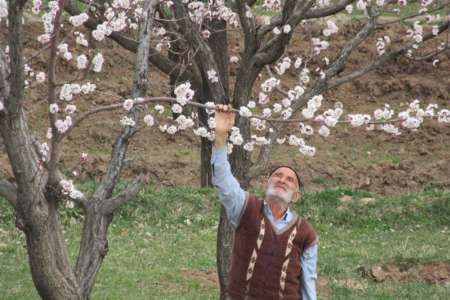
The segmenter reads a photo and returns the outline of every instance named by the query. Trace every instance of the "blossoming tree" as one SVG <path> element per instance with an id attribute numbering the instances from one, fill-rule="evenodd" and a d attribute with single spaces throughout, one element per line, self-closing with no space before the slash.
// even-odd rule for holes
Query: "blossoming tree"
<path id="1" fill-rule="evenodd" d="M 169 76 L 172 87 L 185 82 L 184 88 L 191 88 L 196 91 L 186 98 L 197 102 L 232 103 L 240 115 L 230 137 L 229 149 L 231 153 L 233 171 L 243 187 L 247 187 L 251 179 L 267 168 L 272 147 L 274 143 L 294 145 L 303 155 L 314 155 L 316 149 L 311 145 L 307 145 L 302 135 L 320 134 L 326 137 L 337 123 L 347 123 L 355 127 L 363 126 L 370 130 L 379 130 L 394 134 L 401 134 L 401 128 L 417 129 L 425 117 L 437 118 L 441 121 L 448 121 L 448 110 L 442 110 L 438 113 L 434 104 L 423 107 L 415 100 L 408 110 L 396 115 L 389 104 L 382 105 L 373 114 L 363 113 L 344 116 L 342 104 L 338 103 L 321 110 L 324 93 L 353 80 L 401 56 L 411 59 L 432 60 L 434 66 L 439 64 L 439 55 L 448 49 L 449 2 L 428 0 L 410 3 L 405 0 L 395 1 L 388 0 L 296 1 L 265 0 L 260 3 L 252 0 L 216 1 L 163 0 L 158 3 L 153 33 L 156 39 L 150 51 L 149 62 Z M 85 25 L 92 30 L 93 37 L 100 40 L 108 37 L 130 51 L 135 51 L 137 43 L 131 35 L 115 30 L 127 27 L 126 15 L 118 13 L 117 9 L 134 10 L 130 1 L 105 1 L 96 6 Z M 214 120 L 202 109 L 197 117 L 203 126 L 194 130 L 202 138 L 201 157 L 202 167 L 202 185 L 209 185 L 209 168 L 210 141 L 213 137 Z M 219 229 L 218 257 L 222 291 L 226 283 L 226 273 L 231 241 L 231 230 L 222 211 Z M 329 51 L 330 46 L 339 29 L 336 15 L 356 14 L 361 16 L 352 35 L 337 52 Z M 373 46 L 379 55 L 369 58 L 366 64 L 355 70 L 345 70 L 351 53 L 370 39 L 375 39 Z M 302 41 L 309 43 L 306 56 L 292 56 L 286 54 L 295 31 L 302 35 Z M 227 34 L 231 29 L 241 35 L 240 56 L 229 56 Z M 283 74 L 293 70 L 298 73 L 298 83 L 282 89 Z M 73 1 L 67 1 L 66 10 L 74 16 L 81 13 Z M 236 64 L 237 72 L 234 83 L 230 83 L 229 64 Z M 401 24 L 405 28 L 398 35 L 387 30 L 394 24 Z M 172 134 L 176 132 L 176 127 L 162 126 L 161 130 Z M 176 114 L 182 112 L 181 104 L 171 107 Z M 265 78 L 259 88 L 255 85 L 261 75 Z M 425 46 L 429 40 L 436 45 L 433 50 Z M 385 13 L 395 14 L 389 20 L 382 18 Z M 274 16 L 270 17 L 263 14 L 268 11 Z M 318 26 L 322 28 L 318 31 L 313 28 Z M 261 118 L 253 117 L 256 112 Z"/>
<path id="2" fill-rule="evenodd" d="M 0 179 L 0 194 L 14 206 L 17 216 L 17 226 L 25 233 L 33 280 L 41 296 L 46 299 L 87 299 L 107 250 L 107 231 L 115 210 L 136 195 L 145 179 L 142 174 L 123 192 L 113 197 L 113 191 L 120 177 L 129 141 L 143 127 L 158 124 L 158 129 L 169 134 L 189 129 L 202 138 L 203 183 L 208 184 L 210 141 L 214 139 L 214 104 L 231 102 L 240 116 L 228 139 L 234 172 L 244 187 L 267 167 L 273 143 L 288 144 L 298 148 L 302 155 L 314 155 L 316 149 L 301 137 L 316 134 L 328 136 L 333 127 L 340 123 L 398 134 L 403 130 L 417 130 L 425 118 L 450 123 L 450 111 L 433 104 L 422 106 L 419 101 L 412 101 L 407 110 L 397 113 L 386 103 L 372 113 L 345 114 L 342 103 L 323 105 L 325 92 L 361 76 L 401 55 L 414 59 L 431 59 L 436 66 L 439 62 L 439 55 L 448 49 L 449 5 L 446 1 L 424 1 L 412 4 L 418 10 L 412 15 L 401 14 L 394 20 L 384 21 L 380 18 L 387 9 L 396 13 L 409 4 L 405 1 L 361 0 L 321 1 L 267 0 L 259 4 L 255 1 L 213 1 L 205 2 L 184 0 L 108 1 L 31 1 L 31 11 L 41 17 L 44 31 L 37 37 L 48 57 L 46 70 L 33 69 L 33 60 L 37 54 L 24 58 L 22 24 L 23 12 L 28 1 L 0 1 L 0 22 L 8 27 L 8 46 L 0 48 L 0 131 L 14 173 L 15 183 Z M 99 112 L 120 109 L 125 113 L 120 120 L 122 129 L 115 142 L 107 171 L 93 195 L 84 195 L 61 170 L 62 146 L 65 140 L 83 121 Z M 105 59 L 96 44 L 110 38 L 125 48 L 136 53 L 135 73 L 132 93 L 128 99 L 117 99 L 117 103 L 81 111 L 74 103 L 85 95 L 96 92 L 96 85 L 87 80 L 87 74 L 100 72 Z M 61 202 L 71 206 L 74 202 L 82 208 L 86 216 L 76 267 L 70 266 L 57 211 Z M 27 91 L 37 84 L 47 84 L 48 122 L 47 141 L 40 141 L 31 131 L 24 106 Z M 232 241 L 231 229 L 222 211 L 218 239 L 218 265 L 222 292 L 227 282 L 228 259 Z M 333 15 L 350 13 L 354 10 L 360 13 L 357 29 L 338 52 L 332 52 L 328 49 L 339 29 Z M 147 97 L 149 62 L 168 76 L 173 88 L 173 97 Z M 371 37 L 375 37 L 374 46 L 378 54 L 357 70 L 346 71 L 346 64 L 352 52 Z M 295 30 L 301 30 L 310 52 L 302 57 L 285 55 Z M 228 55 L 227 30 L 239 31 L 243 36 L 240 57 Z M 57 64 L 62 61 L 72 64 L 80 71 L 65 82 L 58 82 Z M 384 31 L 391 23 L 414 19 L 405 25 L 404 35 L 390 36 Z M 292 86 L 283 87 L 281 81 L 288 70 L 298 73 L 298 82 Z M 229 64 L 238 64 L 237 74 L 231 89 Z M 423 53 L 424 45 L 432 39 L 436 45 L 431 53 Z M 172 118 L 164 118 L 162 113 L 169 106 L 174 114 Z M 264 9 L 276 13 L 271 17 L 257 16 Z M 82 24 L 92 31 L 88 35 L 79 29 Z M 198 112 L 188 112 L 187 105 L 199 108 Z M 319 32 L 312 30 L 312 24 L 320 24 Z M 63 9 L 70 13 L 71 17 L 65 18 Z M 262 81 L 259 87 L 255 85 L 261 75 Z"/>

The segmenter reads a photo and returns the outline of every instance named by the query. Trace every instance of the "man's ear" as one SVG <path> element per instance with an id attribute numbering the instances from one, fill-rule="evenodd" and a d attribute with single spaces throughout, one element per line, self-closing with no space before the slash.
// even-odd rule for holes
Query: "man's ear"
<path id="1" fill-rule="evenodd" d="M 294 192 L 292 196 L 292 201 L 290 202 L 295 203 L 300 199 L 301 193 L 300 191 L 295 191 L 297 192 Z"/>

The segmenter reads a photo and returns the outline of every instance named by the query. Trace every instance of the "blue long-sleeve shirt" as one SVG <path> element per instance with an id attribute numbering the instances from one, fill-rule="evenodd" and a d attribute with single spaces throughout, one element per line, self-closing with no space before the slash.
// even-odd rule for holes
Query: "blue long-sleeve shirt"
<path id="1" fill-rule="evenodd" d="M 238 182 L 231 172 L 231 168 L 227 158 L 227 149 L 224 147 L 218 149 L 213 146 L 212 153 L 211 162 L 213 169 L 212 183 L 219 189 L 219 198 L 225 209 L 229 220 L 236 228 L 240 220 L 241 212 L 245 204 L 246 192 L 240 186 Z M 303 300 L 316 300 L 317 259 L 318 245 L 314 244 L 306 249 L 302 255 L 300 264 L 302 269 L 301 286 L 301 294 Z M 278 230 L 285 228 L 294 216 L 289 207 L 283 217 L 275 221 L 274 220 L 271 209 L 267 203 L 264 203 L 264 213 L 266 216 Z"/>

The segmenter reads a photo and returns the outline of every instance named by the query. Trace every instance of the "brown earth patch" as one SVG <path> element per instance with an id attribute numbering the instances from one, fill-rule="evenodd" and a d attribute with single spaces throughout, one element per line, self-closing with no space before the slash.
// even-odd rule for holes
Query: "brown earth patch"
<path id="1" fill-rule="evenodd" d="M 450 284 L 450 262 L 442 261 L 435 262 L 424 264 L 409 265 L 395 264 L 376 265 L 368 267 L 362 267 L 358 270 L 362 273 L 363 277 L 371 279 L 377 282 L 392 281 L 397 281 L 401 282 L 410 281 L 416 281 L 425 282 L 431 284 Z"/>
<path id="2" fill-rule="evenodd" d="M 307 143 L 317 147 L 317 155 L 312 158 L 301 156 L 296 148 L 287 146 L 273 146 L 272 164 L 287 163 L 298 169 L 302 175 L 307 190 L 312 191 L 343 185 L 359 188 L 383 194 L 410 192 L 431 184 L 450 188 L 450 126 L 433 122 L 427 122 L 418 132 L 406 132 L 397 138 L 383 133 L 341 127 L 332 129 L 331 136 L 325 139 L 319 136 L 305 137 Z M 369 113 L 387 103 L 396 108 L 403 108 L 414 99 L 420 99 L 424 103 L 436 103 L 443 107 L 449 107 L 450 87 L 450 53 L 441 53 L 439 68 L 435 68 L 428 62 L 408 61 L 401 57 L 381 68 L 324 94 L 326 106 L 332 106 L 335 101 L 341 101 L 348 112 L 360 112 Z M 177 133 L 175 137 L 162 134 L 156 127 L 138 133 L 130 144 L 123 178 L 131 178 L 142 172 L 149 176 L 153 184 L 162 186 L 183 185 L 198 185 L 200 181 L 199 139 L 189 132 Z M 114 140 L 120 130 L 120 112 L 105 112 L 88 120 L 72 133 L 63 147 L 65 153 L 62 163 L 68 172 L 76 170 L 79 175 L 78 180 L 98 178 L 105 173 Z M 97 93 L 75 100 L 80 112 L 98 105 L 108 105 L 116 102 L 117 96 L 127 97 L 130 93 L 133 75 L 134 55 L 109 41 L 102 51 L 105 58 L 104 72 L 94 75 L 91 81 L 97 84 Z M 43 143 L 49 123 L 42 116 L 47 113 L 46 96 L 46 85 L 38 85 L 25 91 L 27 112 L 33 131 Z M 311 47 L 307 42 L 312 34 L 319 34 L 321 26 L 312 26 L 311 28 L 297 29 L 287 53 L 293 56 L 305 56 Z M 366 42 L 352 54 L 343 74 L 354 70 L 376 56 L 375 37 Z M 170 93 L 168 78 L 151 66 L 149 94 L 153 96 L 166 95 Z M 334 39 L 326 55 L 332 60 L 342 47 L 347 39 L 353 35 L 359 24 L 345 25 Z M 38 26 L 25 24 L 25 55 L 37 52 L 40 47 L 35 38 L 43 30 Z M 70 81 L 77 71 L 73 64 L 63 62 L 58 68 L 58 81 Z M 12 178 L 13 174 L 0 140 L 0 178 Z M 242 37 L 230 32 L 229 39 L 230 55 L 238 55 L 242 47 Z M 47 62 L 44 52 L 35 58 L 34 70 L 44 70 Z M 297 83 L 297 74 L 291 70 L 283 81 L 284 89 Z M 82 151 L 90 157 L 83 167 L 79 164 Z M 391 28 L 392 36 L 405 34 L 401 28 Z M 266 78 L 265 72 L 255 85 L 255 94 L 261 81 Z M 234 65 L 230 65 L 231 73 L 230 82 L 234 81 Z M 5 29 L 0 27 L 0 40 L 5 36 Z"/>
<path id="3" fill-rule="evenodd" d="M 219 286 L 218 276 L 216 271 L 209 271 L 191 270 L 187 270 L 189 271 L 185 271 L 182 273 L 185 278 L 189 279 L 193 279 L 199 281 L 204 285 L 209 286 Z"/>

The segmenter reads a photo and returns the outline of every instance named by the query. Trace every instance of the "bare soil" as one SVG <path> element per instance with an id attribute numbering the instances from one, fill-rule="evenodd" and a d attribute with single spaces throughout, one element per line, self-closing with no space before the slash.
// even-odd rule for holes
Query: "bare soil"
<path id="1" fill-rule="evenodd" d="M 400 137 L 341 126 L 333 130 L 329 138 L 323 138 L 319 136 L 309 137 L 307 142 L 317 147 L 317 155 L 312 158 L 302 157 L 295 148 L 286 146 L 275 146 L 272 163 L 289 163 L 300 171 L 309 191 L 340 185 L 345 185 L 381 193 L 394 193 L 418 190 L 430 185 L 450 187 L 450 126 L 427 120 L 424 126 L 416 132 L 404 132 Z M 449 54 L 442 54 L 437 68 L 427 61 L 411 61 L 401 58 L 352 82 L 343 85 L 325 94 L 326 105 L 332 106 L 335 101 L 342 101 L 347 111 L 369 113 L 386 103 L 396 108 L 405 108 L 412 99 L 419 99 L 424 103 L 437 103 L 441 106 L 450 107 L 450 71 Z M 179 133 L 174 136 L 163 135 L 156 127 L 138 133 L 130 145 L 125 175 L 129 178 L 141 172 L 147 173 L 155 185 L 198 185 L 200 180 L 199 167 L 199 140 L 191 133 Z M 75 130 L 64 146 L 65 152 L 63 163 L 68 170 L 76 170 L 81 178 L 97 178 L 105 172 L 114 139 L 120 129 L 120 112 L 105 112 L 88 120 Z M 96 105 L 104 105 L 117 102 L 118 97 L 128 97 L 132 83 L 134 55 L 111 42 L 102 51 L 106 59 L 103 73 L 87 76 L 98 85 L 98 92 L 82 99 L 75 100 L 80 111 Z M 26 93 L 28 114 L 34 131 L 44 140 L 48 125 L 43 117 L 47 109 L 45 104 L 46 86 L 42 85 L 28 89 Z M 371 57 L 376 56 L 373 39 L 361 46 L 351 57 L 346 72 L 369 62 Z M 149 95 L 167 95 L 169 91 L 168 79 L 153 68 L 150 75 Z M 304 40 L 306 33 L 300 30 L 295 34 L 288 55 L 301 55 L 307 51 Z M 34 53 L 40 48 L 34 37 L 40 33 L 40 29 L 29 25 L 26 29 L 26 53 Z M 342 47 L 345 39 L 351 36 L 353 28 L 349 26 L 346 32 L 341 33 L 331 42 L 330 58 Z M 75 68 L 73 64 L 63 62 L 58 69 L 60 83 L 74 78 Z M 0 147 L 0 175 L 13 176 L 4 151 Z M 240 37 L 230 35 L 230 55 L 238 55 Z M 46 61 L 45 54 L 40 54 L 34 64 L 45 70 Z M 288 85 L 295 82 L 296 77 L 292 72 L 284 83 Z M 89 156 L 87 162 L 81 163 L 81 152 L 86 152 Z M 399 28 L 393 28 L 391 34 L 403 34 Z M 236 66 L 230 66 L 233 82 Z M 0 28 L 0 37 L 3 41 L 6 33 Z"/>
<path id="2" fill-rule="evenodd" d="M 450 262 L 442 261 L 424 264 L 407 265 L 401 264 L 391 264 L 377 265 L 369 267 L 362 267 L 360 270 L 364 278 L 365 277 L 371 279 L 377 282 L 392 281 L 404 282 L 407 281 L 417 281 L 432 284 L 450 284 Z"/>

